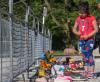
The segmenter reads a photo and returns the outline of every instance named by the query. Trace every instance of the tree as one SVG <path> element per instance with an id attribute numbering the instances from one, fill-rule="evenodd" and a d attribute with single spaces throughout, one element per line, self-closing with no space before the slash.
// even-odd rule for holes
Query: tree
<path id="1" fill-rule="evenodd" d="M 46 20 L 45 27 L 50 29 L 53 34 L 53 47 L 55 47 L 55 49 L 63 49 L 65 46 L 66 45 L 70 44 L 72 41 L 73 45 L 78 45 L 76 44 L 77 42 L 77 37 L 72 34 L 72 31 L 71 31 L 75 20 L 78 15 L 78 5 L 80 1 L 86 1 L 84 0 L 28 0 L 26 1 L 30 1 L 29 3 L 30 9 L 31 7 L 31 12 L 29 16 L 29 20 L 31 24 L 32 20 L 32 16 L 36 16 L 42 23 L 42 16 L 43 8 L 45 5 L 48 9 L 48 14 L 46 18 Z M 21 1 L 27 2 L 25 1 L 27 0 L 14 0 L 14 16 L 19 19 L 24 20 L 25 18 L 25 6 Z M 96 0 L 87 0 L 89 3 L 91 8 L 90 9 L 90 10 L 96 17 L 98 10 L 97 12 L 96 5 Z M 0 8 L 6 11 L 8 11 L 8 0 L 1 0 L 0 4 Z M 15 3 L 18 1 L 20 1 L 19 3 Z M 71 23 L 69 22 L 71 19 Z M 29 25 L 31 25 L 30 23 Z M 57 43 L 56 41 L 57 39 Z M 54 45 L 55 44 L 57 45 Z M 63 45 L 60 45 L 61 44 Z"/>

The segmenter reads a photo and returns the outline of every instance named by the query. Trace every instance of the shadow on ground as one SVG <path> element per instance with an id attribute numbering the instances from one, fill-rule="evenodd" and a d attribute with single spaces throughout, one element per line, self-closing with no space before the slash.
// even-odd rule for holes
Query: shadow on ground
<path id="1" fill-rule="evenodd" d="M 100 77 L 100 72 L 95 73 L 97 74 L 97 77 Z"/>

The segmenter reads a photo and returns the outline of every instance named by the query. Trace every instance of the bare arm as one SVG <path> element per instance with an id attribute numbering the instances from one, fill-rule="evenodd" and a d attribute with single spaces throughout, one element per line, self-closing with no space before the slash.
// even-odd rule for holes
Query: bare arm
<path id="1" fill-rule="evenodd" d="M 80 34 L 78 30 L 77 31 L 78 24 L 75 23 L 73 29 L 72 28 L 73 33 L 77 35 L 78 36 L 80 36 Z"/>
<path id="2" fill-rule="evenodd" d="M 94 27 L 94 31 L 88 35 L 88 39 L 89 38 L 95 35 L 98 31 L 97 23 L 95 19 L 93 22 Z"/>

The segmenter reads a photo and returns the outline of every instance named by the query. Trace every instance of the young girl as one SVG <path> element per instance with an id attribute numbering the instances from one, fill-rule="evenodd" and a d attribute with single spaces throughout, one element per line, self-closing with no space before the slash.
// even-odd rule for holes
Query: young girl
<path id="1" fill-rule="evenodd" d="M 83 55 L 83 57 L 85 65 L 84 67 L 85 71 L 85 75 L 88 77 L 92 76 L 93 74 L 94 76 L 94 58 L 92 53 L 94 42 L 94 36 L 98 31 L 97 24 L 94 16 L 90 15 L 89 9 L 89 5 L 88 2 L 81 2 L 79 5 L 79 15 L 76 20 L 74 25 L 73 30 L 74 34 L 76 34 L 79 38 L 79 46 L 80 50 Z"/>

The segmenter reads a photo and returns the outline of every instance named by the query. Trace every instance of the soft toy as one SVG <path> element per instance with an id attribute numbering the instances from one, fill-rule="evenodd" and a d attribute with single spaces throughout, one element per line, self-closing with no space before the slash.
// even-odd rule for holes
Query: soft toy
<path id="1" fill-rule="evenodd" d="M 44 68 L 40 67 L 38 73 L 39 77 L 44 77 L 46 75 L 45 70 Z"/>
<path id="2" fill-rule="evenodd" d="M 47 66 L 46 67 L 46 62 L 43 60 L 41 60 L 40 63 L 40 67 L 46 68 Z"/>
<path id="3" fill-rule="evenodd" d="M 82 68 L 84 65 L 84 63 L 82 62 L 79 63 L 79 68 Z"/>
<path id="4" fill-rule="evenodd" d="M 40 62 L 40 67 L 46 68 L 50 68 L 51 66 L 52 65 L 47 63 L 43 60 L 41 61 Z"/>
<path id="5" fill-rule="evenodd" d="M 54 62 L 56 62 L 56 58 L 51 58 L 49 61 L 53 63 Z"/>
<path id="6" fill-rule="evenodd" d="M 75 63 L 74 59 L 71 58 L 69 61 L 69 66 L 72 70 L 76 70 L 77 67 Z"/>

